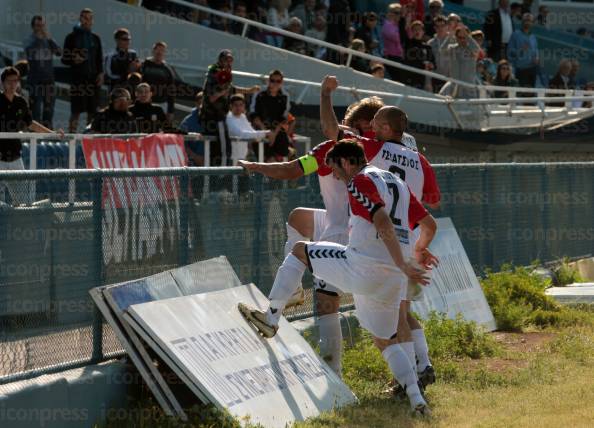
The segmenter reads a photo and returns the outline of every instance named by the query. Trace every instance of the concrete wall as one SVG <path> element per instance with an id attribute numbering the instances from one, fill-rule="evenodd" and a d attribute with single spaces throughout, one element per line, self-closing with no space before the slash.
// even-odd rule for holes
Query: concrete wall
<path id="1" fill-rule="evenodd" d="M 30 380 L 12 383 L 0 386 L 0 426 L 8 428 L 90 428 L 102 421 L 109 415 L 117 416 L 119 409 L 125 409 L 127 405 L 126 397 L 129 386 L 140 382 L 140 377 L 136 378 L 133 372 L 128 372 L 124 363 L 119 360 L 63 372 L 52 375 L 44 375 Z"/>

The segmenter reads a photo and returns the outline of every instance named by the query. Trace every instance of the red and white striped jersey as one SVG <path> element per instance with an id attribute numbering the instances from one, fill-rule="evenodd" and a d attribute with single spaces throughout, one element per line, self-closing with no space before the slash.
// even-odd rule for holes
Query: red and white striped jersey
<path id="1" fill-rule="evenodd" d="M 300 159 L 302 168 L 306 174 L 310 173 L 305 166 L 307 156 L 314 156 L 316 162 L 321 194 L 326 210 L 326 229 L 322 234 L 322 238 L 328 237 L 346 232 L 349 220 L 348 209 L 348 195 L 345 184 L 333 177 L 331 168 L 326 165 L 325 158 L 329 150 L 337 143 L 333 140 L 328 140 L 318 145 L 307 155 Z M 347 138 L 351 137 L 356 138 L 363 145 L 366 157 L 371 164 L 383 169 L 389 170 L 392 165 L 388 163 L 387 159 L 383 159 L 384 147 L 389 154 L 400 148 L 405 150 L 401 156 L 405 155 L 421 165 L 422 171 L 414 181 L 416 187 L 420 187 L 424 192 L 414 193 L 424 198 L 424 202 L 432 203 L 439 200 L 439 188 L 435 179 L 435 175 L 431 167 L 424 157 L 416 152 L 416 142 L 414 137 L 408 133 L 404 133 L 402 141 L 406 146 L 397 143 L 380 141 L 372 138 L 362 137 L 346 132 L 342 135 Z M 414 175 L 411 171 L 406 181 L 413 179 Z M 375 133 L 366 134 L 373 138 Z"/>
<path id="2" fill-rule="evenodd" d="M 416 143 L 412 135 L 405 133 L 402 138 L 401 142 L 391 141 L 386 141 L 381 143 L 376 140 L 358 137 L 359 141 L 374 150 L 366 150 L 366 156 L 369 163 L 383 170 L 387 170 L 396 174 L 404 181 L 406 182 L 411 190 L 420 201 L 431 204 L 436 203 L 440 201 L 440 190 L 436 180 L 435 172 L 425 157 L 417 151 L 411 148 L 413 141 L 416 148 Z M 368 141 L 373 140 L 375 143 Z"/>
<path id="3" fill-rule="evenodd" d="M 405 183 L 396 174 L 368 165 L 359 172 L 348 184 L 349 200 L 351 215 L 349 223 L 349 245 L 356 253 L 390 264 L 394 263 L 383 241 L 378 235 L 373 220 L 374 214 L 384 206 L 393 224 L 405 257 L 410 257 L 412 254 L 410 230 L 422 219 L 429 214 Z"/>

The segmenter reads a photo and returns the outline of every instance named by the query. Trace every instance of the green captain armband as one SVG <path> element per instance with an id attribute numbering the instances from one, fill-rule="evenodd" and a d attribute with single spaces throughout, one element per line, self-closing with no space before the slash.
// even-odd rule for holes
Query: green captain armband
<path id="1" fill-rule="evenodd" d="M 298 159 L 302 168 L 304 172 L 304 175 L 308 175 L 317 171 L 319 166 L 315 156 L 311 155 L 310 153 L 299 158 Z"/>

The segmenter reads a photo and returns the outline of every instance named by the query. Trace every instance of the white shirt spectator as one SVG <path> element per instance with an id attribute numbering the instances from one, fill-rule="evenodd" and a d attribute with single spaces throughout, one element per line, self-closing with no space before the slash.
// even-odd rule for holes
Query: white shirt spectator
<path id="1" fill-rule="evenodd" d="M 507 44 L 513 32 L 513 26 L 511 17 L 509 13 L 505 10 L 499 8 L 499 12 L 501 21 L 501 36 L 502 40 L 500 41 L 504 44 Z"/>
<path id="2" fill-rule="evenodd" d="M 237 164 L 237 160 L 242 160 L 246 158 L 248 151 L 248 142 L 254 140 L 261 140 L 268 134 L 269 130 L 255 130 L 250 123 L 244 113 L 243 113 L 236 117 L 231 111 L 229 111 L 226 118 L 227 127 L 231 138 L 240 139 L 232 141 L 232 155 L 233 165 Z"/>

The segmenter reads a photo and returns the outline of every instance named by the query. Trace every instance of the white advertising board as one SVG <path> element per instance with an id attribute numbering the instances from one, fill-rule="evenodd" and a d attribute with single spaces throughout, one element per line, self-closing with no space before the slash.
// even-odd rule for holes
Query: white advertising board
<path id="1" fill-rule="evenodd" d="M 89 292 L 106 320 L 110 325 L 131 360 L 137 368 L 157 400 L 167 415 L 178 415 L 183 421 L 188 419 L 175 395 L 157 368 L 146 347 L 124 317 L 126 311 L 130 305 L 203 292 L 217 290 L 240 285 L 239 280 L 225 256 L 221 256 L 140 279 L 108 286 L 94 288 Z M 165 355 L 159 353 L 160 357 L 171 367 L 172 361 Z M 148 337 L 143 337 L 145 343 L 152 339 Z M 205 398 L 197 394 L 202 400 Z"/>
<path id="2" fill-rule="evenodd" d="M 197 294 L 207 292 L 220 290 L 241 285 L 240 280 L 225 256 L 219 256 L 219 257 L 197 262 L 190 265 L 171 270 L 170 272 L 180 290 L 183 295 Z"/>
<path id="3" fill-rule="evenodd" d="M 430 285 L 424 288 L 423 298 L 413 302 L 411 309 L 426 319 L 431 311 L 435 311 L 447 314 L 448 318 L 455 318 L 459 312 L 465 320 L 472 320 L 483 326 L 488 332 L 496 329 L 495 321 L 482 289 L 472 267 L 454 226 L 450 218 L 437 218 L 438 230 L 435 238 L 430 246 L 430 250 L 440 259 L 439 267 L 432 269 Z"/>
<path id="4" fill-rule="evenodd" d="M 137 346 L 137 341 L 129 335 L 129 329 L 115 313 L 107 303 L 101 287 L 97 287 L 89 290 L 90 295 L 105 319 L 111 327 L 127 354 L 143 378 L 159 404 L 168 416 L 173 416 L 176 411 L 170 401 L 167 397 L 167 393 L 161 384 L 160 375 L 155 376 L 155 369 L 143 346 Z M 186 420 L 187 416 L 183 412 L 177 413 L 182 419 Z"/>
<path id="5" fill-rule="evenodd" d="M 231 414 L 241 418 L 249 417 L 252 422 L 261 424 L 266 427 L 284 427 L 289 423 L 317 415 L 321 412 L 355 402 L 356 398 L 346 385 L 319 357 L 300 334 L 282 317 L 278 334 L 273 339 L 264 339 L 245 321 L 237 309 L 237 302 L 243 302 L 264 309 L 268 301 L 255 285 L 251 284 L 220 291 L 133 305 L 128 310 L 128 315 L 136 321 L 132 327 L 153 338 L 157 345 L 168 354 L 175 363 L 174 369 L 183 370 L 185 376 L 200 389 L 208 400 L 220 408 L 226 408 Z"/>

